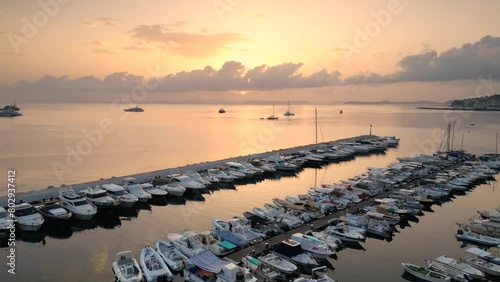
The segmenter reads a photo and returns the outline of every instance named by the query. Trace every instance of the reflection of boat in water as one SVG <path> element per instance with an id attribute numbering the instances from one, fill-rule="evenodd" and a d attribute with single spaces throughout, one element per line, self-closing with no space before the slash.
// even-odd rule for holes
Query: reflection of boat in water
<path id="1" fill-rule="evenodd" d="M 127 109 L 124 109 L 124 111 L 129 112 L 144 112 L 144 110 L 138 106 L 135 107 Z"/>
<path id="2" fill-rule="evenodd" d="M 71 218 L 69 222 L 70 226 L 70 227 L 73 231 L 74 232 L 83 232 L 81 231 L 96 229 L 98 225 L 97 226 L 97 222 L 95 218 L 93 218 L 89 220 L 83 220 Z"/>
<path id="3" fill-rule="evenodd" d="M 215 187 L 216 187 L 220 189 L 230 189 L 235 190 L 236 188 L 236 186 L 235 185 L 231 183 L 226 183 L 220 182 L 212 186 Z"/>
<path id="4" fill-rule="evenodd" d="M 139 202 L 133 207 L 138 210 L 138 211 L 143 210 L 151 211 L 152 210 L 152 206 L 148 203 L 143 202 Z"/>
<path id="5" fill-rule="evenodd" d="M 126 219 L 130 220 L 132 218 L 137 218 L 140 211 L 133 207 L 120 207 L 116 209 L 116 215 L 117 215 L 122 219 Z"/>
<path id="6" fill-rule="evenodd" d="M 31 243 L 38 243 L 43 242 L 41 243 L 45 244 L 45 238 L 46 234 L 40 229 L 36 231 L 25 231 L 21 229 L 17 229 L 19 230 L 16 230 L 16 239 L 17 239 L 24 242 Z"/>
<path id="7" fill-rule="evenodd" d="M 112 213 L 97 213 L 95 217 L 98 226 L 105 229 L 113 229 L 116 227 L 120 227 L 121 225 L 121 219 L 116 214 Z"/>
<path id="8" fill-rule="evenodd" d="M 201 201 L 205 201 L 205 197 L 200 193 L 187 193 L 189 194 L 185 194 L 184 198 L 187 200 L 200 202 Z"/>
<path id="9" fill-rule="evenodd" d="M 186 203 L 186 199 L 183 197 L 167 197 L 165 203 L 168 203 L 170 205 L 185 205 Z"/>
<path id="10" fill-rule="evenodd" d="M 47 236 L 58 239 L 66 239 L 70 238 L 73 234 L 73 231 L 69 223 L 65 221 L 63 225 L 61 222 L 51 221 L 46 221 L 42 228 L 43 231 Z"/>

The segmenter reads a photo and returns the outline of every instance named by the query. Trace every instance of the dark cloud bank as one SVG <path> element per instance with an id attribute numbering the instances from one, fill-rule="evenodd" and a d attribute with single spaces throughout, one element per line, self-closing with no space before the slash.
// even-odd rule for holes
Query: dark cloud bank
<path id="1" fill-rule="evenodd" d="M 28 82 L 22 81 L 8 85 L 0 86 L 0 93 L 23 92 L 52 93 L 89 92 L 128 92 L 139 85 L 158 85 L 149 91 L 162 93 L 171 92 L 211 91 L 216 92 L 232 91 L 273 90 L 311 88 L 341 85 L 384 84 L 403 82 L 423 82 L 465 80 L 476 79 L 481 76 L 496 79 L 500 79 L 500 37 L 485 36 L 477 42 L 464 44 L 459 48 L 453 48 L 439 54 L 433 50 L 427 50 L 419 54 L 406 56 L 399 61 L 398 65 L 399 69 L 393 73 L 385 75 L 374 73 L 364 73 L 343 78 L 341 72 L 323 70 L 307 76 L 300 73 L 301 63 L 285 63 L 274 66 L 263 65 L 248 69 L 238 61 L 228 61 L 218 70 L 210 66 L 201 69 L 179 72 L 174 74 L 160 75 L 150 79 L 124 72 L 113 73 L 103 78 L 88 76 L 71 79 L 67 76 L 55 77 L 47 75 L 36 81 Z"/>

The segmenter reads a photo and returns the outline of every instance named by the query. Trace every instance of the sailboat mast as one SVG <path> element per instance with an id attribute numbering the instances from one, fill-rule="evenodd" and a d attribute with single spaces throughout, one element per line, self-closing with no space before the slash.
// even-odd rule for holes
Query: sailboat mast
<path id="1" fill-rule="evenodd" d="M 317 108 L 315 108 L 315 134 L 316 148 L 317 150 L 318 138 L 318 129 L 317 114 Z"/>
<path id="2" fill-rule="evenodd" d="M 455 130 L 455 120 L 453 123 L 453 131 L 451 139 L 452 140 L 451 143 L 451 149 L 453 152 L 454 146 Z"/>
<path id="3" fill-rule="evenodd" d="M 497 131 L 496 135 L 496 139 L 495 150 L 495 154 L 498 154 L 498 137 L 499 133 Z"/>
<path id="4" fill-rule="evenodd" d="M 447 137 L 446 150 L 447 152 L 450 151 L 450 145 L 451 133 L 450 135 L 451 131 L 451 122 L 449 122 L 447 130 Z"/>

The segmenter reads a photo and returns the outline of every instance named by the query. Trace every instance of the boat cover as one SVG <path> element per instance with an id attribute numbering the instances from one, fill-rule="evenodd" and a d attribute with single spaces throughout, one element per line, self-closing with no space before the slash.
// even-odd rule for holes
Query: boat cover
<path id="1" fill-rule="evenodd" d="M 475 254 L 481 257 L 486 257 L 491 255 L 491 253 L 485 251 L 475 247 L 471 247 L 471 248 L 466 249 L 467 252 Z"/>
<path id="2" fill-rule="evenodd" d="M 189 257 L 190 262 L 194 264 L 196 266 L 206 271 L 214 273 L 219 273 L 225 265 L 226 265 L 230 262 L 221 259 L 211 252 L 207 251 L 190 258 Z"/>
<path id="3" fill-rule="evenodd" d="M 217 243 L 219 244 L 217 245 L 221 246 L 226 249 L 231 250 L 237 247 L 237 246 L 227 241 L 222 241 Z"/>
<path id="4" fill-rule="evenodd" d="M 304 252 L 301 246 L 298 242 L 294 241 L 292 242 L 296 244 L 292 245 L 291 244 L 284 241 L 274 250 L 274 251 L 279 254 L 283 255 L 290 258 L 301 254 Z M 292 241 L 292 240 L 288 240 L 291 241 Z"/>

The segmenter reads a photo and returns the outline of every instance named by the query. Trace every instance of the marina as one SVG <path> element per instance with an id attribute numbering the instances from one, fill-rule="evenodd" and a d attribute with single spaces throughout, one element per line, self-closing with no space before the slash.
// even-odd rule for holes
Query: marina
<path id="1" fill-rule="evenodd" d="M 281 235 L 274 236 L 261 242 L 227 255 L 226 258 L 237 263 L 241 261 L 246 257 L 250 255 L 253 256 L 258 256 L 266 253 L 270 250 L 273 250 L 276 246 L 290 238 L 298 240 L 303 237 L 310 236 L 316 233 L 310 233 L 310 231 L 319 231 L 331 225 L 334 219 L 338 219 L 352 213 L 358 213 L 363 210 L 368 211 L 367 214 L 377 214 L 382 210 L 377 210 L 377 212 L 368 208 L 373 206 L 375 203 L 379 203 L 378 207 L 382 207 L 388 204 L 390 205 L 391 201 L 387 200 L 383 201 L 378 199 L 386 199 L 395 191 L 393 191 L 396 187 L 401 191 L 407 191 L 416 186 L 424 180 L 429 181 L 430 178 L 439 176 L 444 171 L 454 171 L 452 169 L 459 168 L 463 169 L 465 162 L 471 158 L 470 156 L 464 155 L 465 158 L 461 159 L 459 158 L 454 161 L 444 161 L 445 159 L 440 160 L 437 157 L 427 156 L 418 157 L 413 159 L 409 158 L 405 158 L 399 159 L 403 162 L 399 165 L 394 163 L 390 166 L 397 171 L 407 162 L 410 168 L 425 171 L 428 173 L 421 174 L 419 177 L 411 179 L 409 182 L 403 179 L 401 179 L 396 182 L 388 182 L 384 184 L 384 191 L 381 190 L 373 194 L 367 198 L 364 196 L 362 201 L 354 201 L 355 205 L 350 205 L 342 208 L 336 204 L 327 204 L 327 206 L 322 206 L 322 209 L 326 209 L 326 207 L 336 207 L 325 214 L 328 214 L 325 216 L 320 216 L 320 218 L 315 220 L 314 219 L 308 223 L 302 223 L 300 227 L 297 228 L 289 227 L 293 229 Z M 381 148 L 377 148 L 377 146 L 369 145 L 371 149 L 365 150 L 360 148 L 356 150 L 353 149 L 357 146 L 362 146 L 364 140 L 384 140 L 374 136 L 361 136 L 359 137 L 351 138 L 334 142 L 330 142 L 305 146 L 283 150 L 279 153 L 287 152 L 289 156 L 295 156 L 295 159 L 283 158 L 283 161 L 292 162 L 300 162 L 297 166 L 296 172 L 288 173 L 288 176 L 292 176 L 304 169 L 320 169 L 324 166 L 330 166 L 330 163 L 341 163 L 346 160 L 352 160 L 352 156 L 357 155 L 363 157 L 369 156 L 372 153 L 380 154 Z M 351 154 L 347 154 L 333 161 L 329 161 L 325 160 L 320 163 L 317 159 L 332 153 L 327 153 L 327 148 L 338 148 L 338 146 L 342 146 L 345 148 L 352 148 Z M 244 170 L 237 161 L 242 159 L 231 159 L 231 161 L 226 160 L 208 164 L 204 164 L 204 166 L 211 167 L 220 167 L 225 164 L 236 169 Z M 104 184 L 106 181 L 101 180 L 100 184 L 110 193 L 115 193 L 118 191 L 122 191 L 119 184 Z M 333 193 L 333 186 L 327 186 L 323 185 L 323 188 L 312 187 L 308 197 L 312 196 L 311 191 L 315 190 L 322 193 L 330 192 L 327 193 Z M 276 197 L 273 203 L 278 204 L 282 203 L 290 209 L 293 207 L 288 205 L 294 201 L 298 201 L 292 197 L 288 196 L 283 200 L 278 201 Z M 365 240 L 363 239 L 360 243 L 344 242 L 344 248 L 358 248 L 365 249 L 361 244 L 364 244 Z M 424 167 L 417 168 L 419 167 L 418 162 L 424 164 L 428 161 L 431 166 L 439 165 L 439 169 L 435 170 L 424 169 Z M 326 264 L 331 266 L 332 265 L 329 261 L 331 256 L 334 252 L 322 257 L 321 264 L 322 265 Z M 277 155 L 273 151 L 272 153 L 259 154 L 259 159 L 273 159 L 273 155 Z M 194 194 L 194 199 L 204 199 L 203 193 L 199 194 L 198 193 L 197 189 L 193 189 L 190 194 Z M 145 272 L 145 277 L 151 277 L 151 275 L 147 270 L 144 270 L 146 266 L 142 261 L 144 255 L 141 253 L 141 267 Z M 35 200 L 36 204 L 40 204 L 40 199 L 44 200 L 47 199 L 47 194 L 38 194 L 38 200 Z M 397 223 L 402 227 L 410 221 L 415 220 L 418 222 L 418 218 L 412 216 L 411 218 L 405 219 L 405 223 Z M 377 175 L 383 172 L 383 169 L 370 168 L 370 170 L 373 175 Z M 125 182 L 132 183 L 136 181 L 140 183 L 135 177 L 127 176 L 125 178 Z M 187 179 L 185 180 L 180 176 L 175 176 L 179 183 L 187 183 L 191 183 Z M 100 214 L 96 214 L 96 220 L 100 217 L 107 218 L 113 214 L 108 213 Z M 153 177 L 150 179 L 156 179 L 160 177 L 164 177 L 161 172 L 156 174 L 146 174 Z M 238 182 L 231 186 L 236 188 L 241 185 L 245 185 L 246 180 L 240 180 L 244 182 Z M 219 184 L 213 186 L 214 189 L 216 186 L 219 191 L 225 190 L 223 184 Z M 321 151 L 314 151 L 314 153 L 305 153 L 305 149 L 315 150 L 320 147 Z M 119 214 L 131 209 L 123 206 L 122 211 L 117 210 L 116 213 Z M 174 280 L 178 279 L 177 275 L 175 278 L 170 274 L 168 274 L 165 279 L 169 280 L 174 279 Z M 144 173 L 143 175 L 137 175 L 136 177 L 146 180 Z M 248 156 L 249 160 L 257 159 L 257 156 Z M 186 171 L 191 171 L 194 169 L 188 166 Z M 326 274 L 332 276 L 331 270 L 328 270 Z M 182 170 L 177 169 L 175 170 L 178 175 Z M 383 150 L 389 149 L 386 142 L 386 145 Z M 196 170 L 203 175 L 204 171 Z M 337 278 L 336 274 L 333 274 L 333 279 Z M 496 159 L 493 155 L 493 162 L 494 164 Z M 149 269 L 151 273 L 157 270 Z M 452 154 L 462 154 L 464 153 L 459 152 L 458 152 Z M 397 146 L 397 142 L 390 147 Z M 207 189 L 204 193 L 211 193 Z M 200 176 L 192 173 L 189 173 L 194 176 Z M 191 275 L 185 272 L 184 276 Z M 361 141 L 361 143 L 355 143 L 355 141 Z M 242 178 L 245 178 L 245 174 L 242 174 Z M 411 174 L 405 174 L 407 178 Z M 299 209 L 299 213 L 305 210 Z M 251 217 L 244 215 L 249 219 L 251 220 Z M 300 234 L 312 234 L 310 235 L 298 235 Z M 242 247 L 249 243 L 243 243 Z M 341 237 L 343 242 L 346 239 Z M 340 250 L 336 245 L 335 249 Z M 190 256 L 197 256 L 195 253 Z M 305 166 L 305 168 L 300 168 L 300 166 Z M 254 169 L 254 173 L 259 170 Z M 170 203 L 168 199 L 165 203 Z M 268 208 L 267 203 L 264 207 Z M 30 195 L 30 197 L 35 197 L 34 195 Z M 139 206 L 140 202 L 135 204 Z M 392 240 L 392 234 L 389 238 Z M 306 274 L 310 272 L 307 269 Z M 444 166 L 439 163 L 443 162 Z M 251 178 L 254 175 L 250 176 L 246 176 Z M 54 228 L 50 226 L 46 228 Z M 331 244 L 335 244 L 334 240 Z M 335 258 L 339 255 L 335 254 Z M 156 257 L 160 258 L 160 254 Z M 404 181 L 402 182 L 398 184 L 399 181 Z M 454 179 L 455 183 L 458 181 Z M 384 171 L 388 172 L 390 171 L 386 170 Z M 265 179 L 265 177 L 259 179 Z M 137 203 L 137 197 L 135 201 Z M 120 222 L 122 217 L 120 216 Z M 339 246 L 341 245 L 339 240 Z M 49 233 L 51 232 L 43 231 Z M 164 268 L 166 269 L 166 264 Z"/>
<path id="2" fill-rule="evenodd" d="M 500 1 L 356 1 L 290 1 L 285 4 L 274 1 L 142 1 L 45 1 L 3 1 L 0 33 L 5 34 L 11 44 L 3 44 L 0 59 L 6 71 L 0 80 L 0 255 L 0 282 L 34 281 L 173 282 L 453 282 L 500 282 L 500 153 L 498 149 L 500 128 L 500 39 L 495 23 Z"/>

